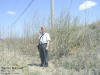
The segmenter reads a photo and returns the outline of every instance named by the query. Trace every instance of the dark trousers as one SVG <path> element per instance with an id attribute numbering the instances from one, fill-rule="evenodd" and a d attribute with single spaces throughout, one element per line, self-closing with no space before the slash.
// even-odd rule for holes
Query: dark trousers
<path id="1" fill-rule="evenodd" d="M 44 64 L 48 66 L 48 51 L 46 50 L 47 44 L 44 44 L 40 45 L 39 49 L 38 47 L 40 56 L 41 62 L 41 64 Z"/>

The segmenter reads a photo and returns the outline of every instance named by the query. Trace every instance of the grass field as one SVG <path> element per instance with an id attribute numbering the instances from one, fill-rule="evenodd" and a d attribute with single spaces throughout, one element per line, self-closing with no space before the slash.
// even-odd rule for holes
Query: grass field
<path id="1" fill-rule="evenodd" d="M 14 38 L 1 39 L 0 42 L 0 69 L 1 73 L 0 75 L 9 75 L 8 73 L 10 73 L 10 75 L 55 75 L 55 74 L 58 75 L 100 75 L 100 36 L 100 21 L 94 22 L 96 23 L 89 24 L 85 26 L 80 24 L 77 18 L 71 23 L 70 24 L 70 20 L 67 15 L 66 18 L 65 16 L 62 21 L 61 17 L 60 20 L 58 18 L 56 21 L 55 27 L 51 28 L 46 31 L 50 33 L 52 39 L 50 43 L 49 54 L 49 67 L 47 68 L 43 67 L 39 67 L 40 62 L 39 55 L 36 45 L 37 45 L 37 34 L 23 38 Z M 12 69 L 10 68 L 14 67 L 17 69 Z M 15 74 L 16 73 L 18 74 Z"/>

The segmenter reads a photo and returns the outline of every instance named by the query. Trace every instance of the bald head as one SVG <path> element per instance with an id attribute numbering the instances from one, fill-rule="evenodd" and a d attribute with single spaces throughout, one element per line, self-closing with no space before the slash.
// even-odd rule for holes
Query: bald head
<path id="1" fill-rule="evenodd" d="M 42 26 L 41 28 L 41 32 L 44 33 L 46 29 L 45 26 Z"/>

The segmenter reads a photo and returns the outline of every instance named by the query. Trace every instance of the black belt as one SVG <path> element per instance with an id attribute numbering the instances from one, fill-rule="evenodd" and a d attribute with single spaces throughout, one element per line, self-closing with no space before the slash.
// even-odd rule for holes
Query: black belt
<path id="1" fill-rule="evenodd" d="M 41 43 L 43 44 L 38 44 L 40 45 L 44 45 L 48 43 Z"/>

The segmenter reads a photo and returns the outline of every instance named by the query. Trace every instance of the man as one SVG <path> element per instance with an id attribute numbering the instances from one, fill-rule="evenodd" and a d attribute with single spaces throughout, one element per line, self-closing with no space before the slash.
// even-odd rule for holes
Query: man
<path id="1" fill-rule="evenodd" d="M 41 62 L 40 66 L 42 67 L 43 66 L 48 67 L 48 55 L 49 41 L 51 40 L 49 34 L 45 32 L 45 27 L 43 26 L 42 25 L 41 30 L 39 37 L 39 43 L 38 48 L 40 55 Z"/>

